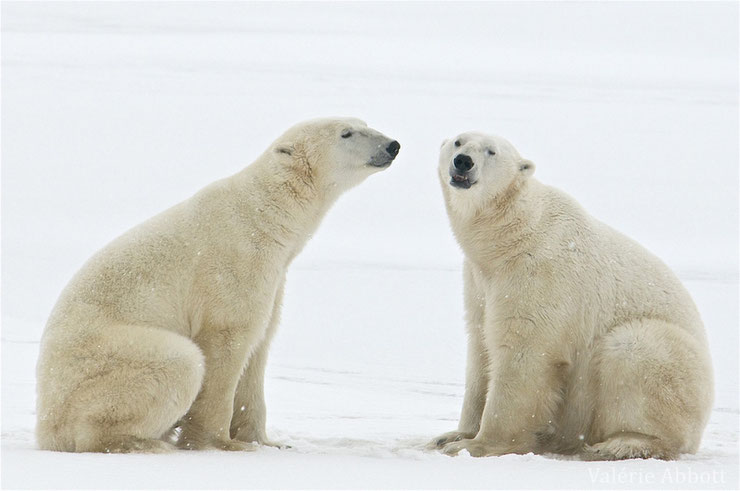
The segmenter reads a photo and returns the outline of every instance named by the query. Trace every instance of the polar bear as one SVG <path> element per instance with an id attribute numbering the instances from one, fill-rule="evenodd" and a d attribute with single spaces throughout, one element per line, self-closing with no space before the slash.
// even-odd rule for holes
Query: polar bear
<path id="1" fill-rule="evenodd" d="M 123 234 L 91 258 L 65 288 L 51 314 L 42 339 L 37 369 L 37 439 L 41 449 L 81 452 L 157 452 L 175 449 L 167 437 L 177 433 L 176 446 L 188 449 L 250 450 L 257 444 L 277 445 L 266 439 L 263 381 L 268 346 L 278 323 L 286 269 L 310 237 L 337 196 L 370 175 L 389 166 L 399 152 L 400 144 L 354 118 L 316 119 L 296 125 L 277 139 L 255 162 L 231 177 L 215 182 L 188 199 Z"/>
<path id="2" fill-rule="evenodd" d="M 702 321 L 690 295 L 666 265 L 635 242 L 588 215 L 573 198 L 532 178 L 535 166 L 503 138 L 469 131 L 442 143 L 438 171 L 451 227 L 464 253 L 464 290 L 468 343 L 465 396 L 458 430 L 439 436 L 429 444 L 452 456 L 465 449 L 473 456 L 489 456 L 510 453 L 544 453 L 579 454 L 590 460 L 645 458 L 673 459 L 679 454 L 696 452 L 709 415 L 713 397 L 712 369 Z"/>

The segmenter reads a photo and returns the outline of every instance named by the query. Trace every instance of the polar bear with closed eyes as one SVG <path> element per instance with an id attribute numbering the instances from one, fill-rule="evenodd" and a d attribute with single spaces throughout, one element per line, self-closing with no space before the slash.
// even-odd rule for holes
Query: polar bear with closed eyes
<path id="1" fill-rule="evenodd" d="M 584 459 L 675 458 L 682 453 L 696 453 L 711 410 L 713 394 L 712 369 L 702 320 L 689 294 L 668 267 L 640 245 L 587 214 L 572 197 L 533 179 L 534 163 L 521 157 L 513 145 L 501 137 L 469 132 L 443 142 L 438 170 L 451 227 L 464 253 L 464 294 L 468 339 L 466 390 L 458 430 L 437 437 L 429 444 L 453 456 L 464 449 L 474 456 L 489 456 L 510 453 L 547 453 L 580 454 Z"/>
<path id="2" fill-rule="evenodd" d="M 400 144 L 356 119 L 331 118 L 308 121 L 294 126 L 277 139 L 255 162 L 231 177 L 213 183 L 185 201 L 130 230 L 92 257 L 64 289 L 49 319 L 41 343 L 37 372 L 37 439 L 41 449 L 77 452 L 161 452 L 176 448 L 163 437 L 180 433 L 175 444 L 184 449 L 250 450 L 253 443 L 275 445 L 266 438 L 263 379 L 268 347 L 278 322 L 286 270 L 318 226 L 321 219 L 339 195 L 372 174 L 389 166 L 399 152 Z"/>

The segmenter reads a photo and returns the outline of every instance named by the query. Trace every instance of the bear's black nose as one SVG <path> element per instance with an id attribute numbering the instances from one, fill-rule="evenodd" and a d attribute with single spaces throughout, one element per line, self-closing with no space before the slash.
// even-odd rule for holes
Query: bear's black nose
<path id="1" fill-rule="evenodd" d="M 457 170 L 462 172 L 466 172 L 470 170 L 474 165 L 471 157 L 467 155 L 463 154 L 458 154 L 454 159 L 454 165 Z"/>
<path id="2" fill-rule="evenodd" d="M 399 142 L 394 140 L 387 146 L 386 150 L 389 155 L 394 158 L 396 157 L 399 152 L 400 148 L 400 146 Z"/>

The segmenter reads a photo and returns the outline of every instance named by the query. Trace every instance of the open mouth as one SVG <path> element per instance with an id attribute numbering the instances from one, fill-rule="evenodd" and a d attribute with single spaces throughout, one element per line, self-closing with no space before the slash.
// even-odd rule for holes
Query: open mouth
<path id="1" fill-rule="evenodd" d="M 451 174 L 450 186 L 451 185 L 458 188 L 467 189 L 471 187 L 474 182 L 471 183 L 467 175 Z"/>

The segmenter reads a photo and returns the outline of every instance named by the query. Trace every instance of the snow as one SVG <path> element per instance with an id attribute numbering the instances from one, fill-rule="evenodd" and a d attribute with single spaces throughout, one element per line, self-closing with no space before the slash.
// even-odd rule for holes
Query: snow
<path id="1" fill-rule="evenodd" d="M 20 488 L 738 488 L 738 5 L 689 3 L 395 3 L 2 3 L 2 487 Z M 61 289 L 84 260 L 119 233 L 251 162 L 288 124 L 319 115 L 356 115 L 402 143 L 396 163 L 341 198 L 289 272 L 282 323 L 271 352 L 266 381 L 269 437 L 292 446 L 287 450 L 264 448 L 252 453 L 180 452 L 170 455 L 78 455 L 38 451 L 34 442 L 34 367 L 44 322 Z M 465 356 L 462 305 L 461 254 L 449 230 L 435 173 L 441 139 L 471 128 L 504 135 L 538 165 L 536 176 L 573 194 L 592 214 L 643 243 L 675 269 L 693 295 L 707 327 L 715 369 L 716 403 L 699 453 L 676 461 L 585 462 L 556 456 L 450 457 L 422 450 L 427 440 L 456 426 L 462 402 Z"/>

